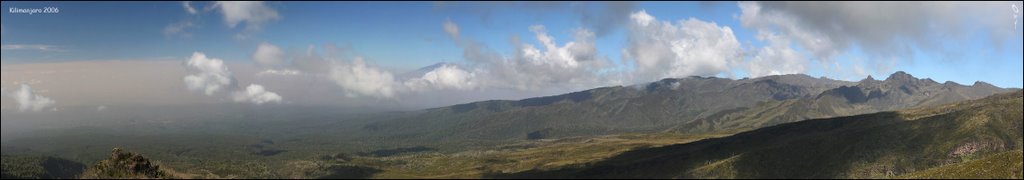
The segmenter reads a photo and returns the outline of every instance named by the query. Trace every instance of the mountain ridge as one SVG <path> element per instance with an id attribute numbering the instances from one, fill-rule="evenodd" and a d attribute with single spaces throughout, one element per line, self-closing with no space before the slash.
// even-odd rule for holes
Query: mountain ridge
<path id="1" fill-rule="evenodd" d="M 630 86 L 602 87 L 558 95 L 514 100 L 489 100 L 421 110 L 397 118 L 373 122 L 360 126 L 359 131 L 380 136 L 415 137 L 410 141 L 430 142 L 499 141 L 525 139 L 535 139 L 627 133 L 660 132 L 703 133 L 731 130 L 754 129 L 766 126 L 810 119 L 834 117 L 894 110 L 922 106 L 931 106 L 980 98 L 1009 90 L 979 83 L 975 86 L 948 86 L 929 79 L 919 79 L 900 70 L 881 82 L 870 77 L 858 82 L 851 82 L 812 77 L 804 74 L 770 76 L 755 78 L 734 79 L 711 77 L 666 78 L 658 81 Z"/>

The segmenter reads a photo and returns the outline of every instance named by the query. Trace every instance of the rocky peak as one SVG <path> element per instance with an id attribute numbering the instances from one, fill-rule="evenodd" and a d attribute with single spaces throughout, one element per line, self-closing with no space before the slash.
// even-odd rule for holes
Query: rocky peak
<path id="1" fill-rule="evenodd" d="M 119 148 L 114 148 L 109 159 L 101 161 L 87 170 L 85 174 L 83 174 L 83 178 L 96 179 L 111 179 L 134 178 L 142 178 L 146 179 L 159 178 L 170 178 L 170 175 L 165 171 L 161 169 L 159 165 L 156 165 L 146 158 L 141 155 L 125 151 Z"/>
<path id="2" fill-rule="evenodd" d="M 863 83 L 867 83 L 876 82 L 877 80 L 870 75 L 869 74 L 866 78 L 858 82 Z"/>
<path id="3" fill-rule="evenodd" d="M 906 83 L 913 82 L 917 81 L 918 79 L 913 76 L 902 71 L 898 71 L 888 77 L 885 81 L 890 82 L 902 82 Z"/>
<path id="4" fill-rule="evenodd" d="M 972 87 L 983 88 L 999 88 L 991 84 L 981 81 L 976 81 L 972 86 Z"/>
<path id="5" fill-rule="evenodd" d="M 880 82 L 875 79 L 870 75 L 868 75 L 868 77 L 860 81 L 859 81 L 857 86 L 864 87 L 869 87 L 874 86 Z"/>

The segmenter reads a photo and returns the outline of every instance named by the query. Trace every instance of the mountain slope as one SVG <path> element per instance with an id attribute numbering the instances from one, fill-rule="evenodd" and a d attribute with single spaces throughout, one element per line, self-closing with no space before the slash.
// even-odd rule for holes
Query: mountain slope
<path id="1" fill-rule="evenodd" d="M 960 163 L 948 165 L 940 167 L 912 173 L 901 177 L 901 178 L 924 179 L 996 179 L 1000 178 L 1017 179 L 1024 177 L 1024 166 L 1021 159 L 1024 159 L 1024 152 L 1019 150 L 1000 153 L 976 160 Z"/>
<path id="2" fill-rule="evenodd" d="M 395 119 L 373 122 L 362 126 L 358 131 L 368 134 L 418 142 L 431 142 L 446 141 L 451 142 L 520 140 L 631 133 L 661 132 L 702 133 L 751 129 L 808 119 L 834 117 L 935 105 L 980 98 L 1007 90 L 982 83 L 972 86 L 963 86 L 937 83 L 929 79 L 919 79 L 902 72 L 897 72 L 883 82 L 870 79 L 859 82 L 846 82 L 800 75 L 787 75 L 737 80 L 718 78 L 692 77 L 680 79 L 667 79 L 647 84 L 630 87 L 606 87 L 560 95 L 512 101 L 499 100 L 470 103 L 421 111 Z"/>
<path id="3" fill-rule="evenodd" d="M 526 178 L 535 177 L 558 178 L 883 178 L 896 176 L 949 164 L 962 162 L 997 153 L 1019 149 L 1022 144 L 1022 107 L 1022 92 L 996 95 L 988 98 L 929 108 L 919 108 L 896 112 L 887 112 L 845 117 L 804 121 L 779 125 L 742 133 L 733 136 L 690 143 L 628 152 L 604 161 L 571 168 L 549 171 L 537 170 L 511 174 L 494 173 L 490 177 L 507 178 Z"/>
<path id="4" fill-rule="evenodd" d="M 816 86 L 808 87 L 779 83 L 771 79 L 757 79 L 735 80 L 728 79 L 691 77 L 683 79 L 668 79 L 642 86 L 632 87 L 607 87 L 555 96 L 526 99 L 517 101 L 488 101 L 464 104 L 427 110 L 407 117 L 365 125 L 363 130 L 401 136 L 415 136 L 427 138 L 427 140 L 496 140 L 525 139 L 529 133 L 544 132 L 550 137 L 560 137 L 584 135 L 598 135 L 619 133 L 664 131 L 682 122 L 688 122 L 696 118 L 713 115 L 707 112 L 718 112 L 754 106 L 763 101 L 772 101 L 811 96 L 815 92 L 824 89 Z"/>

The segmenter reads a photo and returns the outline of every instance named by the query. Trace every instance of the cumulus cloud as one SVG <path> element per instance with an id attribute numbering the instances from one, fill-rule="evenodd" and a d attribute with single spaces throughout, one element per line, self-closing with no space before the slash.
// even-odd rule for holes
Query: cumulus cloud
<path id="1" fill-rule="evenodd" d="M 265 5 L 264 2 L 256 1 L 223 1 L 221 2 L 217 2 L 215 5 L 222 14 L 225 22 L 228 27 L 233 28 L 244 22 L 246 24 L 246 28 L 253 30 L 258 30 L 265 24 L 277 20 L 281 18 L 276 10 Z"/>
<path id="2" fill-rule="evenodd" d="M 282 97 L 277 94 L 273 92 L 266 91 L 263 86 L 255 84 L 251 84 L 242 91 L 238 91 L 234 93 L 233 98 L 235 102 L 245 102 L 252 103 L 258 105 L 269 103 L 279 103 L 282 101 Z"/>
<path id="3" fill-rule="evenodd" d="M 231 71 L 227 68 L 222 60 L 214 58 L 209 58 L 204 54 L 196 51 L 186 63 L 186 68 L 194 74 L 184 76 L 184 81 L 186 84 L 186 88 L 192 91 L 198 91 L 202 92 L 206 95 L 211 96 L 221 91 L 227 90 L 235 85 L 235 80 Z"/>
<path id="4" fill-rule="evenodd" d="M 605 58 L 598 55 L 595 43 L 596 34 L 588 29 L 578 28 L 573 30 L 572 35 L 575 41 L 570 41 L 560 45 L 553 36 L 549 35 L 544 25 L 534 25 L 527 28 L 538 42 L 540 46 L 521 42 L 517 36 L 513 36 L 510 41 L 514 46 L 513 55 L 503 55 L 491 49 L 487 45 L 468 39 L 454 39 L 463 50 L 463 58 L 470 64 L 459 71 L 454 71 L 466 78 L 460 81 L 464 82 L 462 86 L 448 85 L 454 89 L 493 88 L 507 88 L 528 91 L 534 91 L 553 88 L 563 88 L 574 89 L 582 87 L 592 87 L 596 85 L 603 85 L 607 82 L 606 77 L 598 72 L 610 66 L 610 62 Z M 458 29 L 457 24 L 447 21 L 443 24 L 446 29 Z M 451 37 L 459 37 L 454 31 L 447 31 Z M 437 70 L 455 70 L 450 68 Z"/>
<path id="5" fill-rule="evenodd" d="M 756 30 L 777 33 L 782 38 L 788 39 L 811 53 L 816 60 L 829 61 L 836 55 L 849 51 L 855 47 L 862 49 L 866 54 L 883 58 L 900 57 L 909 57 L 915 48 L 937 52 L 955 52 L 959 44 L 946 44 L 941 42 L 952 39 L 966 41 L 974 35 L 988 36 L 995 47 L 999 47 L 1002 41 L 1013 35 L 1012 18 L 1012 11 L 1004 11 L 1010 4 L 998 2 L 740 2 L 741 14 L 739 18 L 742 25 Z"/>
<path id="6" fill-rule="evenodd" d="M 356 57 L 351 63 L 347 62 L 334 62 L 329 76 L 337 85 L 346 90 L 346 95 L 352 97 L 366 96 L 380 98 L 394 98 L 396 90 L 396 82 L 394 77 L 391 73 L 367 64 L 361 57 Z"/>
<path id="7" fill-rule="evenodd" d="M 795 74 L 807 72 L 805 66 L 808 62 L 804 55 L 791 48 L 789 40 L 772 34 L 759 34 L 758 40 L 767 41 L 768 45 L 762 47 L 756 51 L 750 61 L 746 64 L 747 68 L 747 72 L 751 78 L 773 75 Z"/>
<path id="8" fill-rule="evenodd" d="M 692 18 L 675 22 L 660 21 L 642 10 L 634 13 L 630 16 L 632 22 L 629 26 L 628 44 L 623 53 L 627 59 L 632 61 L 636 67 L 634 75 L 641 81 L 649 81 L 667 77 L 680 77 L 697 75 L 702 76 L 707 76 L 730 72 L 733 65 L 742 58 L 743 50 L 740 43 L 735 37 L 730 27 L 720 26 L 713 22 L 707 22 Z"/>
<path id="9" fill-rule="evenodd" d="M 191 74 L 183 78 L 187 89 L 191 91 L 197 91 L 209 96 L 215 96 L 223 92 L 231 92 L 229 94 L 235 102 L 246 102 L 255 104 L 276 103 L 281 103 L 282 97 L 273 92 L 266 91 L 263 86 L 256 84 L 251 84 L 243 90 L 239 88 L 233 74 L 227 67 L 221 59 L 207 57 L 205 54 L 196 51 L 186 63 L 186 68 Z"/>
<path id="10" fill-rule="evenodd" d="M 19 89 L 12 92 L 8 95 L 13 99 L 14 99 L 18 106 L 18 110 L 21 112 L 39 112 L 45 109 L 52 107 L 55 103 L 55 101 L 49 98 L 38 95 L 34 93 L 29 85 L 22 84 Z"/>
<path id="11" fill-rule="evenodd" d="M 522 42 L 514 35 L 510 43 L 516 45 L 512 55 L 506 56 L 496 52 L 484 44 L 468 40 L 459 41 L 459 45 L 464 49 L 463 58 L 470 62 L 468 72 L 474 72 L 472 77 L 479 80 L 466 82 L 475 82 L 474 86 L 485 88 L 510 88 L 520 90 L 535 91 L 547 88 L 575 88 L 602 84 L 604 77 L 597 72 L 609 65 L 607 59 L 599 57 L 595 46 L 595 33 L 586 29 L 578 28 L 573 31 L 574 40 L 559 46 L 554 37 L 549 35 L 545 27 L 541 25 L 535 25 L 528 28 L 540 44 L 540 48 L 532 44 Z"/>
<path id="12" fill-rule="evenodd" d="M 547 34 L 545 27 L 540 25 L 534 25 L 529 28 L 535 35 L 536 40 L 541 43 L 542 50 L 533 45 L 524 43 L 517 47 L 516 54 L 509 60 L 496 67 L 503 68 L 494 72 L 500 72 L 496 78 L 515 78 L 504 80 L 509 81 L 518 89 L 525 90 L 535 90 L 539 88 L 554 86 L 576 85 L 591 86 L 599 82 L 601 78 L 596 72 L 609 64 L 606 60 L 598 57 L 595 45 L 595 33 L 586 29 L 575 29 L 573 35 L 576 41 L 571 41 L 559 46 L 553 37 Z"/>
<path id="13" fill-rule="evenodd" d="M 264 42 L 260 44 L 252 56 L 254 61 L 261 65 L 266 66 L 277 66 L 284 62 L 286 58 L 284 52 L 278 47 L 269 43 Z"/>

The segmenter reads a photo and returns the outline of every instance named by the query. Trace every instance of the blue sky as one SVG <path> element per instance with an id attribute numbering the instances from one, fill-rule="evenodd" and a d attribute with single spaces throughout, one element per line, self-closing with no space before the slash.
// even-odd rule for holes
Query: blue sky
<path id="1" fill-rule="evenodd" d="M 278 19 L 269 21 L 252 30 L 243 25 L 232 28 L 225 23 L 225 15 L 208 2 L 190 3 L 199 13 L 190 15 L 180 2 L 4 2 L 2 15 L 3 33 L 1 42 L 5 47 L 1 56 L 4 64 L 108 60 L 169 61 L 183 61 L 196 51 L 228 61 L 249 62 L 257 46 L 265 42 L 278 46 L 290 53 L 302 53 L 309 46 L 333 45 L 350 48 L 349 52 L 396 74 L 440 62 L 467 63 L 463 48 L 448 36 L 442 26 L 445 21 L 457 22 L 461 37 L 479 42 L 505 56 L 515 55 L 516 46 L 508 42 L 514 35 L 525 43 L 541 46 L 529 27 L 542 24 L 560 47 L 573 39 L 573 31 L 578 28 L 595 29 L 582 20 L 586 16 L 581 11 L 601 12 L 608 7 L 600 3 L 446 3 L 424 2 L 268 2 L 263 4 L 280 14 Z M 940 35 L 925 37 L 949 48 L 939 50 L 917 47 L 920 43 L 897 38 L 890 43 L 909 46 L 914 49 L 910 55 L 887 56 L 861 50 L 860 46 L 874 45 L 859 39 L 850 39 L 849 47 L 825 61 L 808 54 L 802 73 L 848 80 L 857 80 L 868 74 L 882 79 L 894 71 L 906 71 L 918 77 L 932 78 L 940 82 L 949 80 L 968 85 L 980 80 L 1004 87 L 1021 87 L 1023 75 L 1021 28 L 1007 30 L 998 28 L 1012 27 L 1012 21 L 1004 21 L 1008 25 L 991 25 L 969 19 L 955 25 L 968 31 L 967 38 L 948 38 Z M 638 2 L 628 12 L 644 11 L 658 20 L 673 23 L 692 18 L 729 28 L 746 51 L 755 51 L 769 43 L 756 37 L 759 30 L 773 30 L 744 26 L 739 17 L 742 11 L 736 2 Z M 629 46 L 629 30 L 627 22 L 595 37 L 596 56 L 606 57 L 618 69 L 633 69 L 631 60 L 623 59 L 623 50 Z M 61 12 L 54 14 L 20 14 L 8 12 L 9 8 L 22 8 L 58 7 Z M 169 35 L 163 32 L 170 25 L 185 21 L 195 23 L 183 32 Z M 49 50 L 17 49 L 13 45 L 42 45 L 53 48 Z M 1010 36 L 1001 36 L 1002 42 L 993 41 L 990 32 L 1011 31 Z M 989 10 L 1003 12 L 1012 17 L 1011 2 L 1006 2 L 1006 8 Z M 810 53 L 796 42 L 788 46 L 803 54 Z M 733 72 L 737 78 L 748 76 L 745 70 L 739 68 Z M 852 68 L 857 65 L 866 72 L 858 74 Z M 824 68 L 836 64 L 840 66 L 839 70 Z"/>

